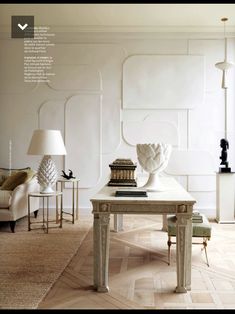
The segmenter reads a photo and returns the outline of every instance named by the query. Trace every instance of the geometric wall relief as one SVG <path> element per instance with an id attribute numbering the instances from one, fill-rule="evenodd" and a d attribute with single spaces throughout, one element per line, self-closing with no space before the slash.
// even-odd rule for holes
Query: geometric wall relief
<path id="1" fill-rule="evenodd" d="M 179 122 L 179 114 L 183 113 L 187 110 L 171 110 L 167 109 L 167 110 L 146 109 L 145 110 L 141 109 L 140 110 L 134 109 L 136 110 L 130 109 L 123 109 L 122 112 L 122 120 L 126 122 L 127 121 L 143 121 L 147 119 L 152 122 L 159 121 L 167 121 L 173 123 L 173 124 L 178 126 Z"/>
<path id="2" fill-rule="evenodd" d="M 101 91 L 102 87 L 101 75 L 99 71 L 93 67 L 89 65 L 56 65 L 53 68 L 54 75 L 51 80 L 48 84 L 52 89 L 59 90 L 78 90 Z"/>
<path id="3" fill-rule="evenodd" d="M 25 93 L 31 91 L 38 86 L 36 82 L 24 82 L 24 41 L 12 40 L 1 40 L 0 59 L 0 93 Z"/>
<path id="4" fill-rule="evenodd" d="M 199 54 L 205 56 L 205 92 L 211 92 L 218 91 L 221 86 L 221 71 L 215 67 L 215 63 L 222 61 L 224 58 L 224 39 L 215 39 L 210 40 L 206 39 L 197 40 L 189 39 L 189 54 Z M 230 83 L 229 79 L 227 83 Z"/>
<path id="5" fill-rule="evenodd" d="M 181 150 L 173 150 L 171 154 L 167 168 L 164 170 L 167 174 L 174 175 L 213 175 L 215 172 L 215 168 L 213 156 L 207 151 Z"/>
<path id="6" fill-rule="evenodd" d="M 198 209 L 199 210 L 203 213 L 214 216 L 216 214 L 214 214 L 216 203 L 216 193 L 214 192 L 198 192 L 190 191 L 191 196 L 196 200 L 196 204 L 194 205 L 194 209 Z"/>
<path id="7" fill-rule="evenodd" d="M 221 130 L 223 133 L 224 127 L 224 93 L 221 87 L 219 90 L 212 93 L 206 93 L 204 106 L 199 106 L 192 111 L 190 111 L 190 142 L 191 146 L 195 149 L 203 150 L 205 148 L 213 154 L 214 148 L 217 148 L 219 144 L 215 132 Z M 200 137 L 198 131 L 200 129 Z"/>
<path id="8" fill-rule="evenodd" d="M 59 65 L 75 66 L 88 65 L 89 69 L 84 69 L 84 71 L 95 69 L 96 73 L 83 73 L 82 78 L 82 84 L 85 84 L 84 78 L 89 74 L 88 79 L 83 89 L 94 88 L 96 92 L 102 90 L 103 94 L 102 107 L 103 114 L 102 115 L 103 122 L 102 133 L 103 142 L 102 151 L 103 154 L 110 154 L 117 150 L 120 144 L 120 125 L 121 91 L 120 84 L 122 76 L 122 70 L 121 72 L 123 61 L 127 56 L 125 49 L 118 43 L 113 43 L 97 42 L 96 38 L 91 39 L 90 36 L 87 43 L 84 43 L 83 37 L 79 39 L 79 35 L 74 35 L 75 37 L 74 41 L 82 41 L 82 43 L 57 43 L 55 47 L 54 55 L 54 65 L 55 69 Z M 79 89 L 83 87 L 78 86 L 71 81 L 73 88 Z M 98 70 L 101 83 L 98 84 L 98 76 L 97 74 Z M 75 82 L 78 78 L 77 74 L 74 80 Z M 71 89 L 70 85 L 66 88 Z M 63 89 L 66 87 L 62 86 L 60 87 Z M 97 80 L 92 83 L 95 78 Z M 63 76 L 66 80 L 69 75 L 66 78 Z"/>
<path id="9" fill-rule="evenodd" d="M 129 145 L 134 146 L 139 143 L 157 143 L 161 142 L 170 144 L 173 146 L 178 146 L 178 132 L 177 128 L 173 123 L 164 121 L 149 121 L 150 119 L 148 118 L 143 121 L 123 121 L 123 136 L 125 140 Z"/>
<path id="10" fill-rule="evenodd" d="M 104 43 L 100 42 L 94 43 L 96 40 L 95 38 L 93 42 L 83 43 L 70 43 L 72 42 L 64 43 L 56 43 L 53 54 L 54 60 L 55 65 L 61 64 L 66 65 L 74 65 L 85 64 L 94 65 L 100 69 L 107 70 L 115 65 L 115 66 L 119 65 L 119 70 L 124 58 L 126 58 L 127 54 L 124 48 L 118 43 Z M 76 41 L 78 41 L 78 37 L 76 35 Z M 87 39 L 90 41 L 92 39 Z"/>
<path id="11" fill-rule="evenodd" d="M 203 103 L 204 97 L 204 56 L 186 55 L 137 55 L 127 58 L 123 65 L 123 108 L 142 109 L 150 108 L 161 109 L 191 109 L 198 105 Z"/>
<path id="12" fill-rule="evenodd" d="M 120 127 L 121 129 L 120 116 L 120 111 L 121 113 L 120 106 L 120 97 L 118 98 L 111 95 L 111 94 L 107 96 L 108 92 L 104 92 L 102 96 L 102 141 L 102 154 L 111 154 L 115 152 L 118 148 L 120 145 L 121 139 L 120 132 L 121 134 Z M 112 123 L 109 122 L 112 121 Z"/>
<path id="13" fill-rule="evenodd" d="M 216 191 L 216 176 L 214 175 L 208 176 L 204 175 L 206 176 L 189 176 L 188 179 L 188 191 L 203 192 L 211 192 Z"/>
<path id="14" fill-rule="evenodd" d="M 100 95 L 81 95 L 72 96 L 67 102 L 65 106 L 65 143 L 67 154 L 65 157 L 65 169 L 71 169 L 76 177 L 80 178 L 80 182 L 79 184 L 81 188 L 92 188 L 97 184 L 101 176 L 102 148 L 101 128 L 102 100 Z"/>
<path id="15" fill-rule="evenodd" d="M 65 100 L 49 100 L 44 102 L 43 102 L 40 107 L 38 113 L 39 117 L 38 118 L 39 123 L 38 127 L 42 129 L 57 129 L 61 131 L 63 137 L 64 133 L 64 110 Z"/>
<path id="16" fill-rule="evenodd" d="M 189 125 L 189 115 L 191 111 L 187 110 L 177 110 L 178 114 L 178 124 L 179 142 L 179 149 L 183 149 L 187 150 L 189 147 L 189 128 L 191 133 L 191 125 Z M 193 112 L 195 111 L 194 109 Z"/>

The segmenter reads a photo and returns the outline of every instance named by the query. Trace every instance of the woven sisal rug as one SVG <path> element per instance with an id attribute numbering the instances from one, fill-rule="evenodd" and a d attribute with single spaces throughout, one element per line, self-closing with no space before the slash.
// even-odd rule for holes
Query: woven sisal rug
<path id="1" fill-rule="evenodd" d="M 74 225 L 70 222 L 63 222 L 63 228 L 50 228 L 48 235 L 41 229 L 36 229 L 31 231 L 27 231 L 27 217 L 21 219 L 16 223 L 15 233 L 11 233 L 8 223 L 0 223 L 0 309 L 35 309 L 59 277 L 76 252 L 92 226 L 92 216 L 83 216 L 81 220 L 75 221 Z M 32 228 L 39 227 L 35 224 Z"/>

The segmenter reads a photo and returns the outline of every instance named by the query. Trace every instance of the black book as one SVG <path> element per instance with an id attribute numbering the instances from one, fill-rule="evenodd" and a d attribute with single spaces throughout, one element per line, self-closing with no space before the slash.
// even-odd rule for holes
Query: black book
<path id="1" fill-rule="evenodd" d="M 119 197 L 123 196 L 130 197 L 128 196 L 133 197 L 147 197 L 147 192 L 146 190 L 130 189 L 120 189 L 115 192 L 115 196 Z"/>

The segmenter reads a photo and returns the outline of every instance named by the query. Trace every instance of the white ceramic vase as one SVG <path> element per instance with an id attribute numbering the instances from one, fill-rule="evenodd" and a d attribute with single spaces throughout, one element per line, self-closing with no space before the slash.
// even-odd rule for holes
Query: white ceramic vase
<path id="1" fill-rule="evenodd" d="M 161 182 L 159 175 L 166 167 L 168 163 L 171 154 L 172 148 L 170 144 L 158 143 L 154 143 L 150 144 L 137 144 L 137 148 L 136 146 L 138 160 L 141 166 L 145 171 L 149 173 L 148 179 L 146 183 L 143 187 L 147 189 L 147 191 L 161 191 L 166 190 L 164 186 Z"/>

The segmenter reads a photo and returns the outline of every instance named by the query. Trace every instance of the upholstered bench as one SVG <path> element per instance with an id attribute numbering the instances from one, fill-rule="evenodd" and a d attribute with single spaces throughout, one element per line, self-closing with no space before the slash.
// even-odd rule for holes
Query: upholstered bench
<path id="1" fill-rule="evenodd" d="M 192 225 L 192 237 L 203 238 L 203 242 L 202 243 L 196 242 L 192 242 L 192 244 L 202 244 L 203 246 L 202 251 L 204 248 L 207 264 L 209 266 L 206 247 L 207 247 L 207 241 L 210 240 L 211 236 L 211 226 L 206 216 L 202 214 L 201 215 L 203 219 L 203 222 L 197 223 L 193 222 Z M 168 243 L 168 263 L 170 266 L 170 248 L 171 244 L 175 244 L 177 242 L 172 242 L 170 237 L 176 237 L 176 216 L 171 216 L 167 218 L 167 224 L 168 240 L 167 245 Z"/>

